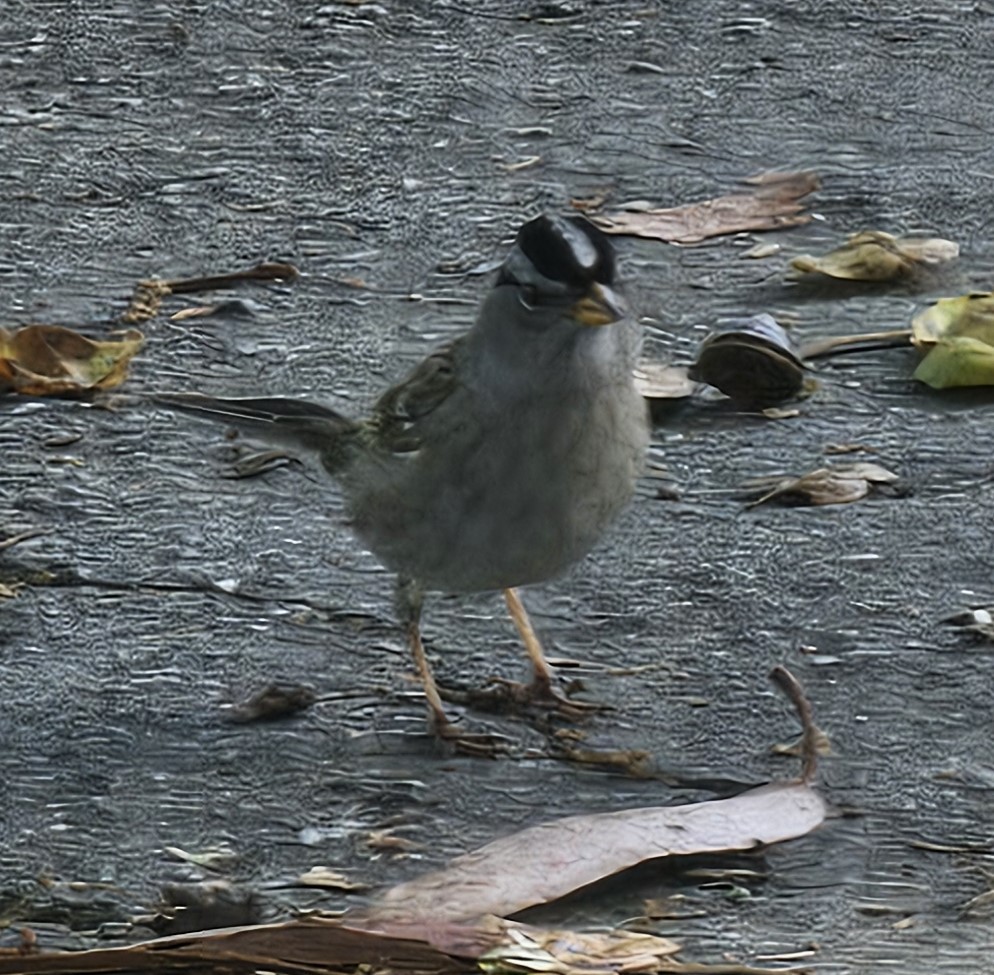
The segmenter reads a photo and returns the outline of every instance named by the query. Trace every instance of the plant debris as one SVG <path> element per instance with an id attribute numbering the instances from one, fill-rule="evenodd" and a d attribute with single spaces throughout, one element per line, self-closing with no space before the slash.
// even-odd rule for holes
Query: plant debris
<path id="1" fill-rule="evenodd" d="M 973 293 L 957 297 L 940 299 L 914 316 L 912 323 L 912 342 L 925 353 L 914 374 L 914 378 L 936 389 L 970 386 L 994 385 L 994 293 Z"/>
<path id="2" fill-rule="evenodd" d="M 696 361 L 688 373 L 689 378 L 714 386 L 738 404 L 751 409 L 762 409 L 795 397 L 802 391 L 805 379 L 805 368 L 787 333 L 770 315 L 763 313 L 751 317 L 730 319 L 718 325 L 702 342 Z"/>
<path id="3" fill-rule="evenodd" d="M 971 633 L 985 640 L 994 641 L 994 613 L 989 609 L 983 607 L 959 612 L 941 620 L 946 624 Z"/>
<path id="4" fill-rule="evenodd" d="M 989 345 L 994 345 L 994 292 L 974 292 L 956 297 L 939 299 L 915 315 L 912 320 L 912 342 L 921 349 L 926 350 L 937 343 L 954 336 L 979 339 Z"/>
<path id="5" fill-rule="evenodd" d="M 487 914 L 508 915 L 551 901 L 650 859 L 707 852 L 745 850 L 803 835 L 819 826 L 827 813 L 824 802 L 810 785 L 815 769 L 818 730 L 796 682 L 780 667 L 773 678 L 791 697 L 800 713 L 805 732 L 804 771 L 799 781 L 771 783 L 730 798 L 669 807 L 647 807 L 602 814 L 570 817 L 530 827 L 453 860 L 447 867 L 390 889 L 369 907 L 370 916 L 459 920 Z"/>
<path id="6" fill-rule="evenodd" d="M 802 506 L 816 506 L 849 503 L 865 498 L 876 486 L 893 484 L 899 480 L 898 475 L 877 464 L 868 462 L 857 463 L 820 468 L 801 476 L 776 479 L 772 488 L 768 488 L 769 479 L 763 479 L 764 493 L 747 506 L 753 507 L 775 500 L 781 503 Z"/>
<path id="7" fill-rule="evenodd" d="M 58 325 L 31 324 L 12 331 L 0 327 L 0 392 L 36 396 L 81 396 L 96 390 L 117 387 L 126 379 L 128 364 L 143 345 L 144 337 L 134 329 L 123 333 L 120 338 L 99 341 L 88 338 L 71 329 Z"/>
<path id="8" fill-rule="evenodd" d="M 646 860 L 673 855 L 748 849 L 801 836 L 823 823 L 827 806 L 813 787 L 819 731 L 796 679 L 780 666 L 770 676 L 794 704 L 804 731 L 801 778 L 758 787 L 726 799 L 568 818 L 526 829 L 452 861 L 448 867 L 392 888 L 368 906 L 334 918 L 313 915 L 280 924 L 256 924 L 159 939 L 118 948 L 68 952 L 0 950 L 0 975 L 65 975 L 92 972 L 224 970 L 235 975 L 264 970 L 313 975 L 340 975 L 359 966 L 374 966 L 378 972 L 431 972 L 435 975 L 460 975 L 474 966 L 490 972 L 549 972 L 558 975 L 640 975 L 662 971 L 722 975 L 772 975 L 769 970 L 727 962 L 714 966 L 681 963 L 672 958 L 680 946 L 666 938 L 621 929 L 594 933 L 548 930 L 515 923 L 498 916 L 555 899 Z M 186 932 L 190 921 L 205 920 L 230 925 L 257 910 L 253 896 L 219 880 L 197 885 L 174 885 L 166 893 L 176 911 L 163 921 Z M 350 880 L 323 867 L 302 876 L 299 882 L 356 889 Z"/>
<path id="9" fill-rule="evenodd" d="M 369 885 L 349 878 L 343 873 L 332 869 L 326 866 L 319 865 L 311 868 L 297 878 L 297 882 L 303 886 L 324 888 L 350 892 L 357 892 L 367 890 Z"/>
<path id="10" fill-rule="evenodd" d="M 195 852 L 189 851 L 173 846 L 165 846 L 162 851 L 174 858 L 214 872 L 225 872 L 234 868 L 240 860 L 240 855 L 228 845 L 223 845 Z"/>
<path id="11" fill-rule="evenodd" d="M 742 232 L 779 229 L 807 223 L 811 217 L 803 213 L 803 198 L 819 188 L 821 182 L 813 172 L 765 172 L 744 181 L 754 189 L 671 208 L 660 209 L 648 207 L 624 209 L 602 214 L 588 214 L 589 219 L 605 232 L 611 234 L 624 234 L 683 244 L 697 243 L 712 237 Z"/>
<path id="12" fill-rule="evenodd" d="M 692 395 L 697 386 L 696 382 L 690 378 L 686 367 L 670 365 L 646 360 L 641 360 L 634 370 L 635 387 L 646 400 L 669 400 L 686 398 Z"/>
<path id="13" fill-rule="evenodd" d="M 211 276 L 177 279 L 147 279 L 137 284 L 128 307 L 121 317 L 122 321 L 133 324 L 149 320 L 158 314 L 163 298 L 169 295 L 195 293 L 225 288 L 248 281 L 291 281 L 299 276 L 299 272 L 291 263 L 263 262 L 245 270 Z M 213 308 L 209 311 L 196 310 L 191 314 L 208 314 L 216 312 L 218 308 Z"/>
<path id="14" fill-rule="evenodd" d="M 820 257 L 801 255 L 791 260 L 791 269 L 804 274 L 819 274 L 839 279 L 874 282 L 888 281 L 907 275 L 922 265 L 935 265 L 951 261 L 959 256 L 959 246 L 954 242 L 940 238 L 897 237 L 881 231 L 864 231 L 849 237 L 846 243 Z"/>
<path id="15" fill-rule="evenodd" d="M 225 716 L 228 721 L 242 724 L 263 721 L 270 721 L 293 715 L 309 708 L 318 699 L 313 687 L 296 684 L 271 684 L 244 701 L 225 708 Z"/>

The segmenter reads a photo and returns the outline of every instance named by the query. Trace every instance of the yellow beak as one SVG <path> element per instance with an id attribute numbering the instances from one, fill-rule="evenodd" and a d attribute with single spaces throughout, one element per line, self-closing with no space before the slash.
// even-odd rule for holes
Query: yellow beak
<path id="1" fill-rule="evenodd" d="M 625 316 L 627 310 L 621 297 L 608 286 L 600 283 L 593 283 L 586 294 L 571 307 L 570 314 L 580 324 L 586 326 L 601 326 L 613 323 Z"/>

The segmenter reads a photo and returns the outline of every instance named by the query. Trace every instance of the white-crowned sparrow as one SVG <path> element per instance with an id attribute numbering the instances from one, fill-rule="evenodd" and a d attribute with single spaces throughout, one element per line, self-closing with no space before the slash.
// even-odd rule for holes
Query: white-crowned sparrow
<path id="1" fill-rule="evenodd" d="M 398 605 L 438 733 L 461 738 L 448 722 L 422 646 L 419 625 L 423 591 L 471 592 L 501 589 L 534 666 L 533 691 L 552 697 L 551 672 L 514 588 L 550 579 L 584 556 L 630 500 L 646 447 L 648 427 L 646 405 L 633 386 L 632 374 L 640 333 L 614 288 L 615 260 L 606 236 L 582 218 L 542 215 L 523 225 L 470 332 L 432 354 L 378 400 L 368 419 L 351 420 L 326 407 L 292 399 L 220 399 L 193 393 L 158 393 L 154 400 L 221 420 L 317 451 L 325 468 L 341 483 L 354 531 L 398 578 Z"/>

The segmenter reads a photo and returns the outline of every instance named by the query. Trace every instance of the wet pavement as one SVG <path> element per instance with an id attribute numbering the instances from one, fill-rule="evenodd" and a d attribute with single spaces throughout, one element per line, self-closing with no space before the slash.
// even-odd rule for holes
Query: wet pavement
<path id="1" fill-rule="evenodd" d="M 616 531 L 570 575 L 524 594 L 551 656 L 579 661 L 589 696 L 614 706 L 586 726 L 597 747 L 647 749 L 661 775 L 646 781 L 557 759 L 543 728 L 469 711 L 464 720 L 509 735 L 511 754 L 493 762 L 444 755 L 425 733 L 423 701 L 393 617 L 390 578 L 347 532 L 338 495 L 315 467 L 291 461 L 253 479 L 227 477 L 246 446 L 214 428 L 160 409 L 0 400 L 0 538 L 35 528 L 46 532 L 0 553 L 0 581 L 30 581 L 0 607 L 0 919 L 38 929 L 43 944 L 84 944 L 103 921 L 112 940 L 148 936 L 124 922 L 151 911 L 164 887 L 204 874 L 165 851 L 230 846 L 237 856 L 222 875 L 254 895 L 250 917 L 282 917 L 292 905 L 340 908 L 362 897 L 281 887 L 317 863 L 375 885 L 399 882 L 506 832 L 559 815 L 710 798 L 796 771 L 769 747 L 794 735 L 796 723 L 765 677 L 777 662 L 798 674 L 834 747 L 820 778 L 839 814 L 817 833 L 750 858 L 708 860 L 762 872 L 737 886 L 708 886 L 682 868 L 651 869 L 528 917 L 593 927 L 641 916 L 645 898 L 686 893 L 692 917 L 647 926 L 682 942 L 686 961 L 745 960 L 818 946 L 807 963 L 820 972 L 989 972 L 994 950 L 989 913 L 963 907 L 992 886 L 992 651 L 939 622 L 962 606 L 992 604 L 990 394 L 934 394 L 911 382 L 912 352 L 882 351 L 835 359 L 819 369 L 820 388 L 793 419 L 771 421 L 710 403 L 678 407 L 654 428 L 651 475 Z M 994 15 L 983 5 L 721 4 L 577 3 L 557 3 L 145 4 L 13 4 L 0 48 L 3 320 L 108 328 L 140 278 L 228 272 L 264 259 L 293 262 L 303 274 L 294 284 L 233 290 L 247 304 L 224 317 L 152 321 L 126 389 L 199 388 L 226 395 L 305 395 L 357 413 L 419 357 L 466 326 L 516 226 L 539 210 L 598 195 L 670 205 L 719 194 L 757 170 L 812 168 L 823 178 L 808 227 L 761 236 L 784 251 L 763 261 L 743 260 L 754 234 L 687 249 L 618 237 L 624 273 L 653 358 L 685 361 L 717 317 L 769 311 L 801 338 L 900 327 L 928 299 L 991 287 L 992 121 L 976 95 L 991 86 Z M 825 249 L 862 228 L 938 234 L 960 242 L 963 256 L 951 270 L 908 285 L 832 289 L 785 282 L 788 256 Z M 426 604 L 425 633 L 441 679 L 469 685 L 524 673 L 524 660 L 498 597 L 434 597 Z M 902 478 L 903 491 L 844 507 L 746 509 L 737 492 L 750 477 L 822 467 L 828 444 L 859 444 Z M 312 684 L 319 701 L 292 720 L 232 725 L 223 708 L 274 681 Z M 384 828 L 419 845 L 398 855 L 368 842 Z M 76 892 L 40 879 L 106 885 Z"/>

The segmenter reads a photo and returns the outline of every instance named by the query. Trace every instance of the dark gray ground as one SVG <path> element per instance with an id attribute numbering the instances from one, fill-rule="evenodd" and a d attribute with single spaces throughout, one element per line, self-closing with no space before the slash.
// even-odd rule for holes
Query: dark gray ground
<path id="1" fill-rule="evenodd" d="M 774 423 L 716 407 L 684 409 L 655 430 L 653 454 L 680 500 L 662 500 L 650 480 L 613 536 L 567 578 L 525 594 L 552 654 L 590 662 L 589 694 L 618 707 L 589 726 L 596 744 L 650 749 L 661 768 L 700 784 L 679 789 L 548 759 L 545 736 L 521 722 L 467 714 L 512 736 L 515 754 L 497 762 L 444 757 L 424 734 L 424 706 L 392 618 L 391 581 L 343 527 L 339 500 L 320 473 L 294 463 L 252 480 L 224 479 L 235 450 L 221 430 L 155 409 L 101 411 L 62 401 L 0 401 L 0 537 L 37 527 L 49 532 L 0 554 L 5 579 L 27 568 L 56 571 L 58 584 L 29 586 L 0 606 L 0 920 L 34 925 L 45 943 L 73 943 L 44 920 L 90 928 L 149 908 L 164 883 L 198 875 L 162 851 L 228 844 L 241 855 L 231 879 L 261 889 L 323 863 L 375 884 L 397 882 L 517 827 L 560 815 L 706 798 L 795 770 L 768 750 L 797 727 L 765 679 L 771 664 L 787 663 L 804 682 L 835 748 L 822 767 L 825 793 L 850 815 L 744 865 L 769 873 L 740 900 L 680 872 L 646 871 L 540 918 L 595 927 L 641 915 L 643 899 L 682 890 L 700 916 L 653 926 L 685 943 L 684 958 L 714 961 L 819 947 L 811 962 L 820 972 L 990 972 L 994 959 L 991 917 L 960 917 L 965 902 L 990 887 L 994 776 L 992 651 L 948 632 L 937 620 L 960 606 L 991 603 L 991 398 L 935 395 L 910 382 L 911 353 L 880 352 L 833 362 L 798 418 Z M 717 194 L 761 168 L 815 168 L 824 180 L 810 227 L 775 235 L 788 255 L 822 248 L 861 228 L 939 233 L 963 244 L 959 267 L 923 288 L 817 290 L 784 283 L 784 258 L 742 260 L 753 236 L 688 250 L 630 238 L 616 241 L 653 357 L 685 360 L 717 316 L 769 310 L 808 337 L 903 325 L 927 298 L 992 287 L 994 15 L 987 4 L 562 2 L 43 3 L 6 0 L 0 51 L 0 304 L 5 322 L 105 323 L 119 313 L 137 279 L 230 271 L 266 258 L 292 261 L 304 274 L 294 286 L 240 290 L 258 306 L 250 316 L 153 323 L 127 388 L 316 395 L 356 411 L 430 348 L 466 325 L 511 234 L 527 216 L 588 194 L 676 203 Z M 909 486 L 906 495 L 823 509 L 744 508 L 733 492 L 749 476 L 820 467 L 828 443 L 865 443 Z M 430 599 L 425 627 L 441 678 L 468 683 L 523 672 L 522 656 L 497 598 Z M 299 718 L 274 725 L 228 726 L 218 709 L 275 679 L 312 683 L 324 700 Z M 39 888 L 40 877 L 112 884 L 90 915 L 68 909 L 69 893 Z M 424 846 L 405 859 L 369 850 L 365 834 L 386 826 Z M 335 908 L 351 901 L 266 890 L 261 917 L 279 916 L 290 901 Z M 971 854 L 925 852 L 908 842 L 981 845 Z"/>

